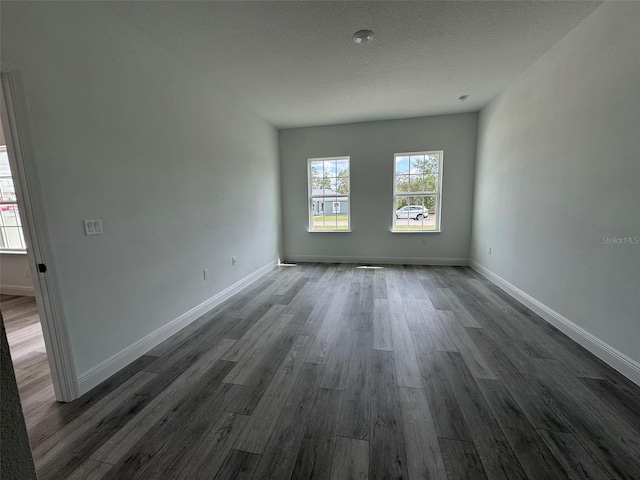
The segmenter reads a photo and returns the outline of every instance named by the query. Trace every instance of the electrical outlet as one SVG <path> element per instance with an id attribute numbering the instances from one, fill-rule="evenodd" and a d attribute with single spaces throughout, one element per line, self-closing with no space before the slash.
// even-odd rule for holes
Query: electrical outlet
<path id="1" fill-rule="evenodd" d="M 208 269 L 205 269 L 204 268 L 203 273 L 204 280 L 208 280 L 209 278 L 209 273 Z"/>
<path id="2" fill-rule="evenodd" d="M 232 260 L 232 265 L 235 266 L 236 266 L 237 262 L 237 258 L 238 257 L 234 256 L 230 259 Z"/>
<path id="3" fill-rule="evenodd" d="M 491 255 L 492 253 L 492 248 L 490 245 L 488 249 L 488 254 Z"/>

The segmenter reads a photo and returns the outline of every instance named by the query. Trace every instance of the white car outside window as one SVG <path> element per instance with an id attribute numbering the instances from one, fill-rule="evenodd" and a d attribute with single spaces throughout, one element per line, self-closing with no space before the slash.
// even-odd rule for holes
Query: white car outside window
<path id="1" fill-rule="evenodd" d="M 396 211 L 396 219 L 405 218 L 409 218 L 417 220 L 428 217 L 429 213 L 427 207 L 410 205 L 401 208 Z"/>

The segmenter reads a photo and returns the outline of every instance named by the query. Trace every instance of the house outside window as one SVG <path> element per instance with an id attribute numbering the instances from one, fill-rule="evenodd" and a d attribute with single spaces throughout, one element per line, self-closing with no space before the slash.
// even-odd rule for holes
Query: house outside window
<path id="1" fill-rule="evenodd" d="M 394 155 L 394 177 L 393 200 L 394 204 L 392 230 L 394 232 L 439 232 L 441 224 L 442 163 L 443 159 L 443 151 L 425 151 L 422 152 L 398 153 Z"/>
<path id="2" fill-rule="evenodd" d="M 10 166 L 6 146 L 0 146 L 0 250 L 7 251 L 25 251 L 26 245 L 22 229 L 21 219 Z"/>
<path id="3" fill-rule="evenodd" d="M 335 231 L 350 232 L 350 157 L 317 158 L 308 159 L 308 183 L 309 205 L 309 232 L 330 232 Z"/>

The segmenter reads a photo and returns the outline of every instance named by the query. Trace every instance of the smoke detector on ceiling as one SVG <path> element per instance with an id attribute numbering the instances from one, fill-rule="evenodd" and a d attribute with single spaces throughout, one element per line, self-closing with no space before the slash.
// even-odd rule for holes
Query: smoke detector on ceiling
<path id="1" fill-rule="evenodd" d="M 354 34 L 352 38 L 355 44 L 359 45 L 364 44 L 369 42 L 373 39 L 374 33 L 370 30 L 360 30 Z"/>

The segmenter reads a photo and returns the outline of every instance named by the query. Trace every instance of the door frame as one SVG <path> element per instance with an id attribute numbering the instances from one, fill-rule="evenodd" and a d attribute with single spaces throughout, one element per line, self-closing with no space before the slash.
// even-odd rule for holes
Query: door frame
<path id="1" fill-rule="evenodd" d="M 22 76 L 19 71 L 0 72 L 2 125 L 4 131 L 8 155 L 16 190 L 17 201 L 21 214 L 30 270 L 32 275 L 36 300 L 56 399 L 62 402 L 69 402 L 79 397 L 79 384 L 69 332 L 63 305 L 54 257 L 44 212 L 44 200 L 38 179 L 34 161 Z M 46 265 L 46 272 L 40 272 L 38 265 Z"/>

